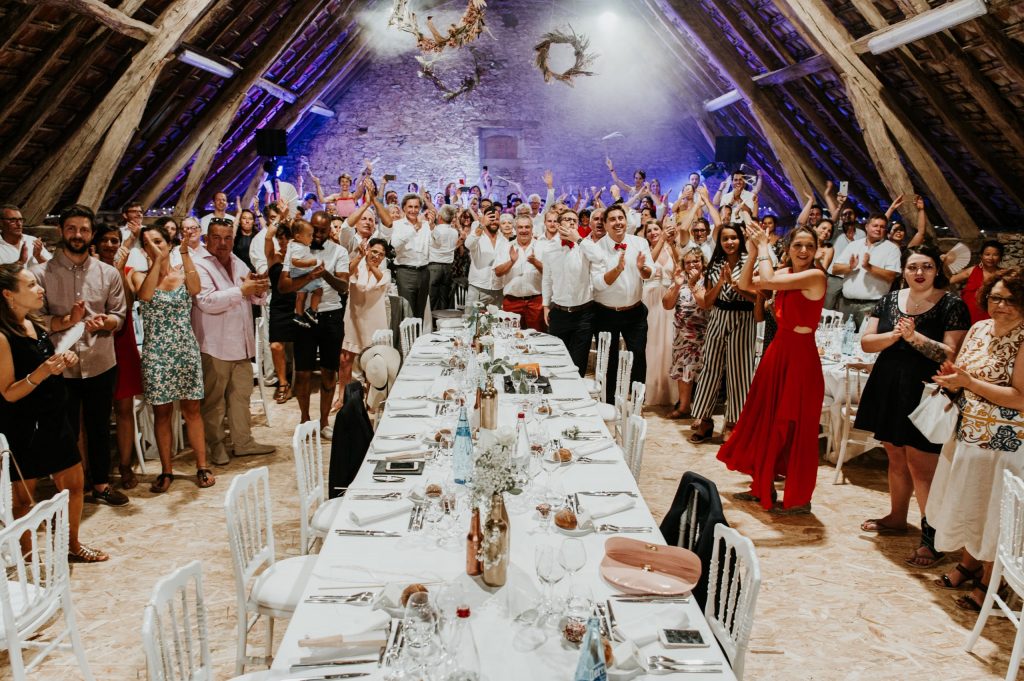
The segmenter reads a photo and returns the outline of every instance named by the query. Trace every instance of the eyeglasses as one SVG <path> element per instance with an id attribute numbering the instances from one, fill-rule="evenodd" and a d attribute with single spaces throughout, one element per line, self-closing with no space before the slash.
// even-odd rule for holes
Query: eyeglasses
<path id="1" fill-rule="evenodd" d="M 906 267 L 906 271 L 913 273 L 929 273 L 933 272 L 937 268 L 932 264 L 923 264 L 921 265 L 911 265 Z"/>
<path id="2" fill-rule="evenodd" d="M 1014 302 L 1012 298 L 1002 296 L 990 295 L 987 300 L 988 305 L 997 305 L 1013 306 Z"/>
<path id="3" fill-rule="evenodd" d="M 220 218 L 216 217 L 210 219 L 209 224 L 214 225 L 212 224 L 221 225 L 229 225 L 227 226 L 233 225 L 233 221 L 227 218 Z"/>
<path id="4" fill-rule="evenodd" d="M 20 217 L 16 217 L 12 218 L 0 218 L 1 219 L 6 222 L 17 223 L 24 223 L 24 218 Z"/>

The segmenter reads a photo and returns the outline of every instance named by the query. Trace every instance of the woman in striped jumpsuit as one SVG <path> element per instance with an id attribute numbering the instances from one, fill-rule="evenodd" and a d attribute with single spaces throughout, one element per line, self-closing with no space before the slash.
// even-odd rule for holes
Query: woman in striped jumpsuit
<path id="1" fill-rule="evenodd" d="M 756 324 L 754 313 L 754 295 L 738 288 L 736 282 L 746 258 L 745 240 L 741 229 L 725 224 L 719 230 L 717 242 L 705 278 L 704 288 L 696 296 L 698 304 L 710 311 L 705 335 L 704 364 L 699 379 L 691 413 L 696 418 L 689 441 L 697 444 L 711 437 L 713 430 L 712 412 L 718 397 L 723 371 L 725 372 L 727 400 L 723 441 L 727 440 L 740 414 L 753 377 L 755 356 Z"/>

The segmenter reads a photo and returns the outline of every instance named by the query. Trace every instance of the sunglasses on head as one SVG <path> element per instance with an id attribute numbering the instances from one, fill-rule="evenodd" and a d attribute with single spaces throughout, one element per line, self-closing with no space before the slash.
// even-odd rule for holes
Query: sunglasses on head
<path id="1" fill-rule="evenodd" d="M 227 226 L 233 225 L 233 221 L 227 218 L 218 218 L 214 217 L 216 218 L 211 218 L 210 223 L 212 225 L 229 225 Z"/>

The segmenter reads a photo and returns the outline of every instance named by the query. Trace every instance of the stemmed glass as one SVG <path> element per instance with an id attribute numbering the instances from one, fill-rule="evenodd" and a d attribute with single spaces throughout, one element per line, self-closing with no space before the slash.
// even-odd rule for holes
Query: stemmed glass
<path id="1" fill-rule="evenodd" d="M 564 578 L 566 574 L 565 569 L 561 564 L 555 547 L 550 545 L 542 545 L 535 548 L 535 570 L 538 577 L 545 587 L 543 597 L 539 609 L 539 623 L 542 627 L 547 616 L 557 613 L 555 605 L 554 586 Z"/>
<path id="2" fill-rule="evenodd" d="M 403 630 L 406 642 L 405 649 L 408 653 L 405 663 L 405 670 L 411 674 L 426 672 L 427 668 L 438 649 L 438 614 L 427 592 L 419 592 L 411 595 L 408 599 L 403 618 Z"/>
<path id="3" fill-rule="evenodd" d="M 572 600 L 574 591 L 573 586 L 573 576 L 585 567 L 587 560 L 587 555 L 585 545 L 582 540 L 575 538 L 567 538 L 562 541 L 559 551 L 559 561 L 561 565 L 569 574 L 569 586 L 570 600 Z"/>

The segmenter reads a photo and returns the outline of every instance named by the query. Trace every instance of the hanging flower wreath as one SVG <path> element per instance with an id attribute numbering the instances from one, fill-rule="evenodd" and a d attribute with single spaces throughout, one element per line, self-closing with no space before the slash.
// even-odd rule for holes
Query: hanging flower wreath
<path id="1" fill-rule="evenodd" d="M 440 53 L 447 48 L 457 48 L 465 46 L 474 41 L 485 31 L 489 32 L 485 25 L 486 0 L 469 0 L 468 5 L 458 24 L 451 24 L 446 35 L 441 34 L 432 21 L 432 17 L 428 16 L 426 22 L 430 37 L 420 31 L 417 16 L 407 8 L 409 0 L 395 0 L 393 10 L 388 25 L 412 34 L 416 39 L 417 47 L 424 53 Z"/>
<path id="2" fill-rule="evenodd" d="M 420 69 L 418 75 L 431 81 L 437 89 L 443 93 L 443 97 L 446 101 L 450 101 L 473 90 L 479 85 L 481 78 L 485 74 L 485 69 L 480 60 L 478 52 L 470 46 L 469 50 L 472 54 L 474 66 L 473 73 L 462 79 L 460 86 L 456 89 L 449 88 L 434 71 L 435 59 L 427 59 L 418 55 L 416 59 L 420 65 Z"/>
<path id="3" fill-rule="evenodd" d="M 593 76 L 594 72 L 587 70 L 593 63 L 597 56 L 586 53 L 589 48 L 589 39 L 576 33 L 570 26 L 567 32 L 557 30 L 543 34 L 541 42 L 534 47 L 536 54 L 536 65 L 541 70 L 545 83 L 550 83 L 552 79 L 560 81 L 572 87 L 574 78 L 581 76 Z M 573 66 L 562 73 L 558 73 L 551 70 L 548 65 L 549 49 L 554 44 L 566 44 L 572 47 L 575 54 L 575 62 Z"/>

